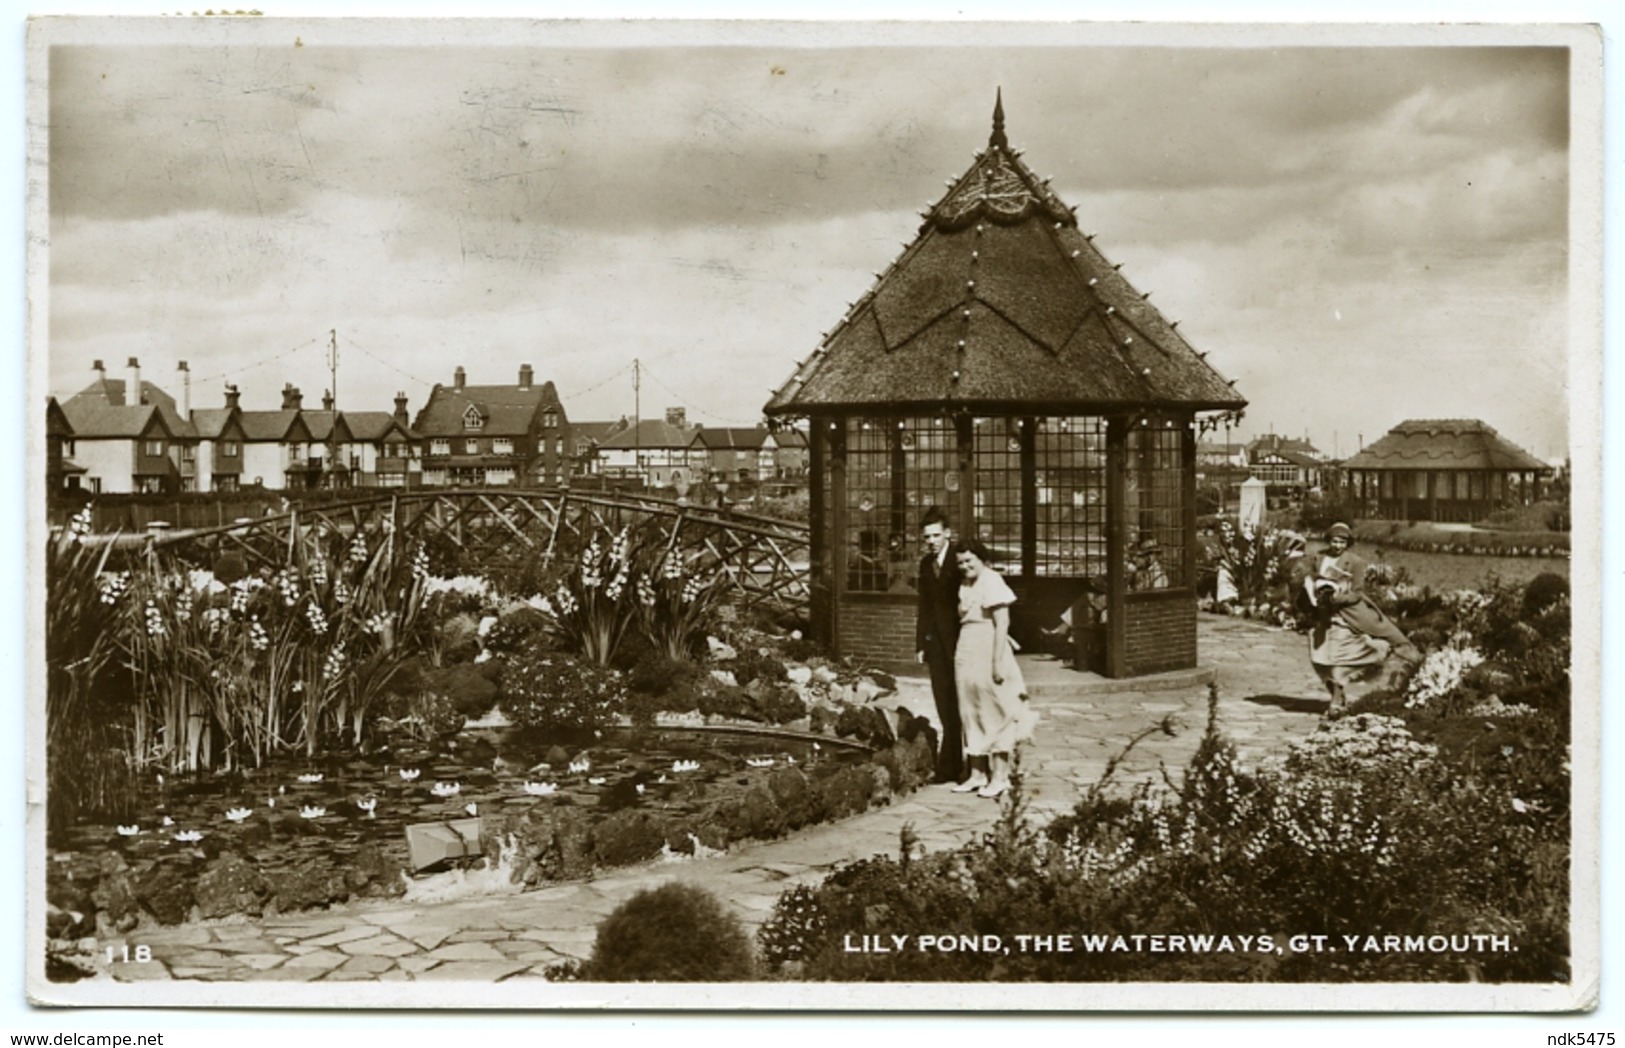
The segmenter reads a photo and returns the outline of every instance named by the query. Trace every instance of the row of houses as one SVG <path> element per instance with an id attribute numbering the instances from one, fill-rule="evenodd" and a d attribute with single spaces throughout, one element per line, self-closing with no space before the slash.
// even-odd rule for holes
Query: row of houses
<path id="1" fill-rule="evenodd" d="M 331 395 L 324 395 L 320 409 L 305 407 L 301 390 L 285 383 L 278 410 L 244 410 L 237 387 L 228 385 L 220 407 L 193 407 L 188 363 L 177 364 L 178 398 L 141 375 L 139 360 L 130 357 L 124 377 L 110 376 L 100 359 L 93 363 L 94 381 L 67 400 L 47 402 L 47 481 L 51 491 L 76 490 L 91 493 L 233 492 L 247 488 L 295 491 L 326 487 L 397 487 L 552 485 L 586 474 L 636 480 L 653 487 L 685 489 L 702 481 L 799 481 L 807 470 L 806 440 L 797 430 L 690 428 L 682 409 L 669 409 L 664 420 L 571 423 L 552 382 L 537 382 L 531 365 L 521 365 L 514 385 L 469 385 L 464 367 L 456 367 L 451 385 L 436 384 L 414 419 L 408 414 L 406 394 L 397 391 L 392 412 L 337 410 Z"/>

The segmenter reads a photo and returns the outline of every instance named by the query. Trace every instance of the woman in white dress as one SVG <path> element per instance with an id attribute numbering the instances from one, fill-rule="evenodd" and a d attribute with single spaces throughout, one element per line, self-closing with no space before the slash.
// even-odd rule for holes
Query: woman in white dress
<path id="1" fill-rule="evenodd" d="M 998 573 L 985 565 L 986 550 L 974 541 L 955 545 L 953 553 L 962 578 L 959 594 L 960 631 L 955 656 L 955 680 L 964 739 L 964 754 L 973 771 L 968 779 L 954 788 L 956 792 L 976 791 L 980 797 L 999 797 L 1009 788 L 1010 757 L 1017 743 L 1031 736 L 1036 717 L 1027 700 L 1024 681 L 1009 636 L 1010 607 L 1017 598 Z"/>

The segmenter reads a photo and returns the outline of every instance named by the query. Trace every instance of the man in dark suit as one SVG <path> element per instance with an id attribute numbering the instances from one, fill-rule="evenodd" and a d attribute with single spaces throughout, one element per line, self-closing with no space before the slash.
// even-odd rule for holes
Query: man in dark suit
<path id="1" fill-rule="evenodd" d="M 921 560 L 918 576 L 918 607 L 916 637 L 917 660 L 928 668 L 941 729 L 934 779 L 938 783 L 958 783 L 963 775 L 963 739 L 954 674 L 954 659 L 959 629 L 958 592 L 961 582 L 956 564 L 948 555 L 951 538 L 946 516 L 940 508 L 930 507 L 922 518 L 922 542 L 926 551 Z"/>

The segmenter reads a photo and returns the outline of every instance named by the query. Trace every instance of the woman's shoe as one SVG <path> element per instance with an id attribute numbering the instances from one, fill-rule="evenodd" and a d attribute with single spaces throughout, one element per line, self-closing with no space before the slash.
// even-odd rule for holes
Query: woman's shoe
<path id="1" fill-rule="evenodd" d="M 979 790 L 988 786 L 988 780 L 985 774 L 980 772 L 975 772 L 963 782 L 953 787 L 952 791 L 958 793 L 966 793 Z"/>
<path id="2" fill-rule="evenodd" d="M 1009 785 L 1006 781 L 1005 783 L 991 784 L 981 787 L 977 792 L 977 796 L 984 798 L 995 798 L 999 797 L 1007 791 Z"/>

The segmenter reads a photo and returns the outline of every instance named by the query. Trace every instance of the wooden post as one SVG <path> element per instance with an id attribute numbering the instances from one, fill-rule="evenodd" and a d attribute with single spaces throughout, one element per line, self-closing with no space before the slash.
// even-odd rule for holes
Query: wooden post
<path id="1" fill-rule="evenodd" d="M 1018 420 L 1021 515 L 1020 525 L 1021 573 L 1030 588 L 1037 575 L 1037 516 L 1036 451 L 1036 419 L 1024 417 Z"/>
<path id="2" fill-rule="evenodd" d="M 1182 588 L 1195 589 L 1197 572 L 1196 501 L 1196 467 L 1197 451 L 1193 416 L 1185 421 L 1182 428 L 1181 463 L 1182 477 L 1182 522 L 1183 546 L 1182 573 L 1177 585 Z"/>
<path id="3" fill-rule="evenodd" d="M 832 583 L 827 571 L 831 536 L 825 534 L 827 492 L 824 485 L 824 471 L 828 456 L 828 421 L 816 417 L 809 420 L 809 615 L 813 638 L 828 648 L 833 645 L 833 624 Z"/>
<path id="4" fill-rule="evenodd" d="M 1106 523 L 1108 592 L 1107 597 L 1107 643 L 1106 676 L 1114 678 L 1125 676 L 1128 672 L 1126 653 L 1126 605 L 1127 581 L 1124 570 L 1125 560 L 1125 496 L 1126 440 L 1130 419 L 1123 417 L 1114 417 L 1107 420 L 1107 460 Z"/>
<path id="5" fill-rule="evenodd" d="M 954 418 L 957 449 L 957 467 L 959 474 L 959 485 L 957 513 L 951 523 L 956 533 L 962 536 L 975 535 L 974 523 L 976 479 L 975 442 L 974 431 L 971 418 L 965 414 Z"/>
<path id="6" fill-rule="evenodd" d="M 829 616 L 829 645 L 832 652 L 841 654 L 840 609 L 841 596 L 846 590 L 847 567 L 846 526 L 847 522 L 846 429 L 849 421 L 843 416 L 825 424 L 829 448 L 831 522 L 830 545 L 828 553 L 832 571 Z"/>

